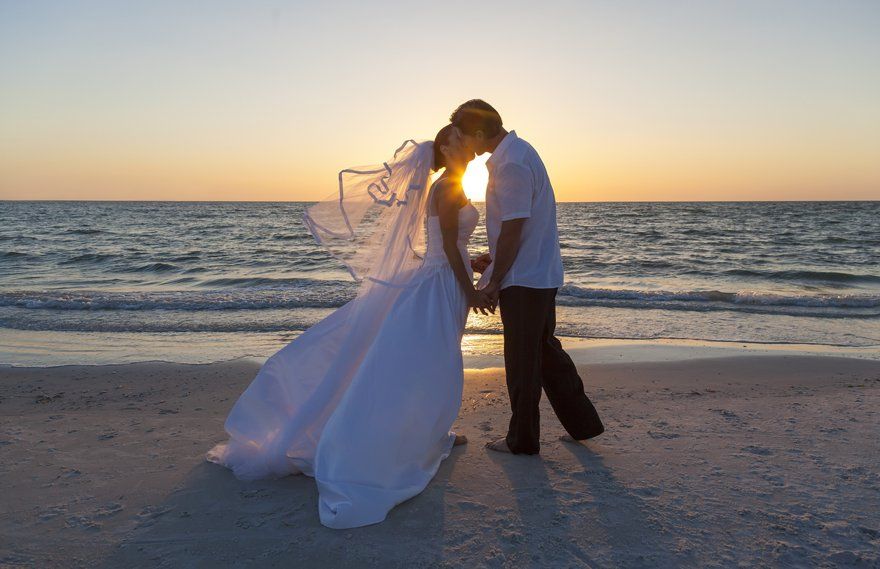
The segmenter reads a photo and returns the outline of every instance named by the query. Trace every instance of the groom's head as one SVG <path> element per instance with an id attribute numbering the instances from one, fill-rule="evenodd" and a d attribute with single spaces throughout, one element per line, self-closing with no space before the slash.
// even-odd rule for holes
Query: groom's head
<path id="1" fill-rule="evenodd" d="M 501 117 L 497 110 L 485 101 L 478 99 L 474 99 L 461 104 L 450 117 L 450 121 L 456 128 L 463 144 L 467 149 L 478 155 L 494 149 L 499 137 L 504 131 Z"/>

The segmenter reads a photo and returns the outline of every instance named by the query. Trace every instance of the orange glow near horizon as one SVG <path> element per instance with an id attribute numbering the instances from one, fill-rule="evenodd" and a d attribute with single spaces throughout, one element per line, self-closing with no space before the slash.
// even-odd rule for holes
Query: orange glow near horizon
<path id="1" fill-rule="evenodd" d="M 506 126 L 535 147 L 548 169 L 557 201 L 880 200 L 880 69 L 875 60 L 880 48 L 880 2 L 789 4 L 749 0 L 733 3 L 663 3 L 551 2 L 543 11 L 514 3 L 462 4 L 470 21 L 494 21 L 480 41 L 495 48 L 489 58 L 475 57 L 470 31 L 437 18 L 429 6 L 416 5 L 392 20 L 372 3 L 351 3 L 342 20 L 313 0 L 269 6 L 243 3 L 211 8 L 162 0 L 94 5 L 83 0 L 60 3 L 0 3 L 0 199 L 103 200 L 314 201 L 334 193 L 339 169 L 384 161 L 405 139 L 430 140 L 461 101 L 480 96 L 498 108 Z M 470 200 L 485 199 L 485 155 L 470 166 L 463 182 Z M 443 38 L 442 60 L 451 63 L 446 74 L 434 74 L 438 60 L 437 44 L 424 38 Z M 378 28 L 395 32 L 362 43 L 363 30 Z"/>

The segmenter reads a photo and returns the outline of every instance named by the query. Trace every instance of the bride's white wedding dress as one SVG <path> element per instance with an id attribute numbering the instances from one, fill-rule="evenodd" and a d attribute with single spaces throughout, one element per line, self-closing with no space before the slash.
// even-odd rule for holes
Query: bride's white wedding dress
<path id="1" fill-rule="evenodd" d="M 206 458 L 229 468 L 241 479 L 273 478 L 301 472 L 315 478 L 319 489 L 319 514 L 322 524 L 332 528 L 348 528 L 382 522 L 392 507 L 420 493 L 435 474 L 441 461 L 449 455 L 456 436 L 450 430 L 460 408 L 463 383 L 463 366 L 460 344 L 468 312 L 467 301 L 443 251 L 439 219 L 435 216 L 426 217 L 427 245 L 423 264 L 417 271 L 413 286 L 401 288 L 399 292 L 360 296 L 324 319 L 267 360 L 254 380 L 235 404 L 225 424 L 230 440 L 211 449 Z M 459 211 L 458 245 L 469 271 L 467 245 L 479 219 L 477 209 L 470 202 Z"/>

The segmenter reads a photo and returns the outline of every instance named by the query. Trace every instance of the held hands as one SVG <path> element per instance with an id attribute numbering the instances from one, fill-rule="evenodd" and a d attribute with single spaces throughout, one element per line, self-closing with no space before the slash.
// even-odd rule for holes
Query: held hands
<path id="1" fill-rule="evenodd" d="M 470 293 L 468 301 L 475 314 L 480 313 L 487 315 L 490 313 L 494 314 L 497 306 L 500 287 L 498 283 L 490 281 L 489 285 L 479 290 L 475 289 Z M 488 252 L 471 259 L 471 267 L 473 271 L 481 274 L 485 272 L 488 267 L 493 261 Z"/>
<path id="2" fill-rule="evenodd" d="M 486 268 L 491 264 L 492 260 L 489 254 L 485 253 L 474 258 L 470 261 L 472 270 L 476 272 L 481 274 L 485 272 Z"/>
<path id="3" fill-rule="evenodd" d="M 493 279 L 480 291 L 488 296 L 492 304 L 493 308 L 492 312 L 494 313 L 494 309 L 497 305 L 499 300 L 500 292 L 500 283 L 499 283 Z"/>
<path id="4" fill-rule="evenodd" d="M 486 294 L 485 289 L 480 290 L 474 289 L 469 293 L 468 305 L 473 309 L 474 313 L 482 313 L 483 315 L 494 314 L 496 305 L 488 294 Z"/>

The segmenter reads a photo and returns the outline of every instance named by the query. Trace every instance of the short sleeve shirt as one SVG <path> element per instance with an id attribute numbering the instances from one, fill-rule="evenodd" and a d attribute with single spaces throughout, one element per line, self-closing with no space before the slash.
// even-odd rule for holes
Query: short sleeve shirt
<path id="1" fill-rule="evenodd" d="M 514 219 L 526 219 L 523 226 L 520 248 L 513 264 L 503 280 L 500 287 L 519 286 L 534 288 L 560 288 L 563 283 L 563 269 L 557 228 L 555 196 L 544 164 L 533 147 L 511 130 L 501 141 L 487 162 L 489 174 L 486 197 L 486 223 L 490 254 L 494 258 L 502 222 Z M 491 264 L 481 281 L 486 283 L 491 273 Z"/>

